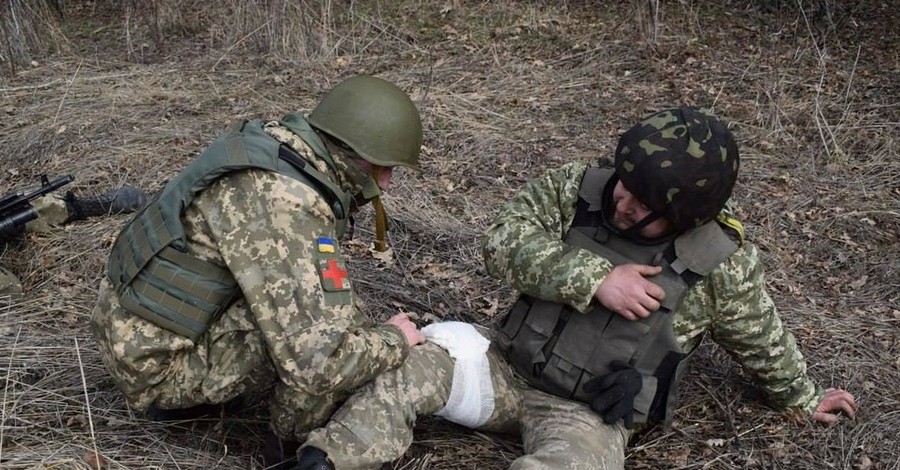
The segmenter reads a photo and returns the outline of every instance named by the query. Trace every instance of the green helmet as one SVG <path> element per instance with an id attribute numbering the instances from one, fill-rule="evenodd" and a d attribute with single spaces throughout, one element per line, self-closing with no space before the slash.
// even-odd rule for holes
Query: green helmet
<path id="1" fill-rule="evenodd" d="M 620 137 L 615 156 L 616 173 L 625 188 L 652 211 L 673 223 L 678 231 L 702 225 L 716 216 L 724 206 L 731 194 L 737 178 L 739 166 L 739 154 L 736 142 L 725 124 L 707 111 L 690 108 L 676 108 L 659 112 L 631 128 Z"/>
<path id="2" fill-rule="evenodd" d="M 308 122 L 317 129 L 344 143 L 366 161 L 379 166 L 404 166 L 419 170 L 419 156 L 423 135 L 420 116 L 412 100 L 401 89 L 386 81 L 372 76 L 355 76 L 341 82 L 329 91 L 308 117 Z"/>

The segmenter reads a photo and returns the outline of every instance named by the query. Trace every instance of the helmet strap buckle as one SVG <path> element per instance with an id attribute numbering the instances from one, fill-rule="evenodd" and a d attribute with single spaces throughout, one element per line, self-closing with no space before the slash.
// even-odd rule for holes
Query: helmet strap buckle
<path id="1" fill-rule="evenodd" d="M 376 236 L 375 243 L 375 249 L 379 252 L 384 252 L 388 250 L 388 246 L 386 241 L 387 223 L 387 216 L 380 195 L 374 197 L 373 201 L 373 205 L 375 212 L 375 232 Z M 372 178 L 377 182 L 383 168 L 383 167 L 374 164 L 372 171 Z"/>

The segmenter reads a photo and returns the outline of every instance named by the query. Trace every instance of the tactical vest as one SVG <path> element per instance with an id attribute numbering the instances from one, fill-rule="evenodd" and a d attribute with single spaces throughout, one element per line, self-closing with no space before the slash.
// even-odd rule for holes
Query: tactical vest
<path id="1" fill-rule="evenodd" d="M 293 178 L 315 189 L 330 205 L 337 221 L 337 236 L 343 235 L 349 213 L 350 196 L 344 192 L 329 178 L 265 132 L 260 121 L 238 121 L 219 137 L 190 164 L 164 187 L 122 230 L 114 243 L 108 264 L 108 277 L 124 309 L 153 323 L 195 341 L 206 331 L 213 320 L 242 294 L 230 271 L 222 265 L 195 257 L 187 252 L 184 229 L 181 216 L 197 195 L 219 178 L 231 172 L 249 169 L 262 169 Z M 302 138 L 307 145 L 334 170 L 334 163 L 324 144 L 301 115 L 293 114 L 285 117 L 280 123 Z"/>
<path id="2" fill-rule="evenodd" d="M 666 295 L 659 310 L 644 319 L 629 321 L 595 302 L 589 312 L 581 314 L 565 304 L 543 301 L 523 294 L 514 305 L 497 335 L 498 343 L 518 373 L 534 386 L 557 396 L 587 402 L 592 398 L 583 391 L 583 384 L 595 377 L 608 374 L 611 361 L 621 360 L 635 367 L 643 377 L 642 388 L 634 403 L 634 422 L 671 422 L 677 384 L 692 351 L 683 351 L 675 338 L 673 327 L 674 315 L 688 289 L 737 250 L 738 246 L 715 221 L 688 231 L 674 239 L 654 245 L 641 245 L 615 234 L 603 226 L 601 213 L 603 189 L 613 174 L 612 168 L 589 168 L 582 179 L 575 219 L 564 240 L 567 244 L 586 249 L 616 264 L 636 263 L 663 266 L 662 273 L 649 279 L 663 289 Z"/>

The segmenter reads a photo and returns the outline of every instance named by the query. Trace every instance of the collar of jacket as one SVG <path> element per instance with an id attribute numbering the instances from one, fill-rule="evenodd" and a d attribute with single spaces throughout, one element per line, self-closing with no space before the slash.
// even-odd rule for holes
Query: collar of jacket
<path id="1" fill-rule="evenodd" d="M 265 131 L 276 140 L 288 146 L 304 160 L 311 164 L 320 172 L 332 177 L 340 189 L 351 195 L 357 206 L 363 205 L 382 193 L 376 182 L 367 171 L 352 161 L 352 157 L 348 156 L 345 151 L 333 143 L 326 137 L 319 134 L 334 162 L 333 167 L 319 157 L 315 153 L 300 137 L 278 121 L 273 121 L 265 124 Z"/>

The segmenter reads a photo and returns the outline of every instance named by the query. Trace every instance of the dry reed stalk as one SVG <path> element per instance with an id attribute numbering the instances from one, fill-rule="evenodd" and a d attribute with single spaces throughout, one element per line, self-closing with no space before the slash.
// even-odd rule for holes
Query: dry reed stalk
<path id="1" fill-rule="evenodd" d="M 62 51 L 68 47 L 68 41 L 61 31 L 58 19 L 61 13 L 55 3 L 49 0 L 7 0 L 0 4 L 0 65 L 5 61 L 11 74 L 15 74 L 20 66 L 35 63 L 34 59 L 43 57 L 48 54 Z"/>

